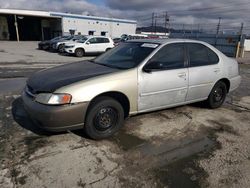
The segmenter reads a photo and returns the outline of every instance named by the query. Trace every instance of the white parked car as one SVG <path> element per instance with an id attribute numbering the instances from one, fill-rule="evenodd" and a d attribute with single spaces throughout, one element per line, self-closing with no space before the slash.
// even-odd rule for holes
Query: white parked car
<path id="1" fill-rule="evenodd" d="M 161 40 L 134 40 L 122 43 L 116 47 L 105 53 L 93 60 L 87 60 L 56 67 L 38 72 L 31 77 L 27 82 L 27 86 L 22 96 L 25 108 L 37 125 L 47 130 L 56 131 L 78 129 L 83 128 L 90 137 L 96 139 L 101 139 L 110 136 L 121 128 L 126 117 L 138 114 L 201 101 L 206 101 L 207 106 L 213 109 L 220 107 L 223 103 L 228 93 L 234 90 L 239 86 L 241 79 L 239 72 L 237 60 L 228 57 L 212 46 L 204 42 L 180 39 Z M 78 46 L 70 49 L 75 50 L 82 49 Z M 86 46 L 90 46 L 91 44 L 82 43 Z"/>
<path id="2" fill-rule="evenodd" d="M 85 38 L 76 42 L 68 43 L 64 46 L 65 53 L 66 52 L 70 54 L 73 54 L 78 57 L 81 57 L 85 55 L 83 54 L 96 53 L 102 53 L 111 49 L 114 47 L 114 43 L 112 39 L 108 37 L 98 36 L 86 36 Z"/>

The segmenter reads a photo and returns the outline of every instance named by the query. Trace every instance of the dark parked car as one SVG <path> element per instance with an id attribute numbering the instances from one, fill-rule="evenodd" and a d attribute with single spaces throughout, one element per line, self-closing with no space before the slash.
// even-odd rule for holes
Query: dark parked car
<path id="1" fill-rule="evenodd" d="M 62 38 L 63 37 L 59 36 L 57 37 L 56 37 L 50 40 L 45 40 L 38 43 L 38 48 L 41 50 L 45 50 L 49 49 L 49 45 L 51 41 L 53 41 L 58 40 Z"/>
<path id="2" fill-rule="evenodd" d="M 48 40 L 42 41 L 38 43 L 38 48 L 44 50 L 49 50 L 55 42 L 63 41 L 69 39 L 67 38 L 71 38 L 74 36 L 58 36 L 60 37 L 56 37 L 50 40 Z"/>
<path id="3" fill-rule="evenodd" d="M 54 51 L 58 51 L 62 53 L 63 51 L 64 53 L 64 48 L 65 44 L 71 43 L 77 41 L 87 38 L 83 35 L 75 35 L 71 38 L 68 38 L 64 40 L 60 41 L 57 41 L 53 42 L 52 46 L 52 50 Z"/>

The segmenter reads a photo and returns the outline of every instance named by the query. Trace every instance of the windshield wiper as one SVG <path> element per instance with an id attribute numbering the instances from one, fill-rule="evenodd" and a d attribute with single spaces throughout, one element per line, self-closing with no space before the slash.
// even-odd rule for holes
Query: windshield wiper
<path id="1" fill-rule="evenodd" d="M 104 64 L 95 62 L 97 64 L 101 65 L 112 68 L 124 70 L 128 68 L 119 67 L 112 65 L 108 64 Z"/>
<path id="2" fill-rule="evenodd" d="M 100 63 L 95 61 L 94 59 L 90 60 L 87 60 L 92 63 L 93 63 L 104 66 L 117 69 L 121 69 L 124 70 L 129 68 L 118 67 L 113 65 Z"/>

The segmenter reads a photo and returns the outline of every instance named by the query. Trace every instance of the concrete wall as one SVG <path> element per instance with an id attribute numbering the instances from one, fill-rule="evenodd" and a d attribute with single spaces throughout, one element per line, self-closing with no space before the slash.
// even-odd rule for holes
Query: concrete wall
<path id="1" fill-rule="evenodd" d="M 250 52 L 250 39 L 246 39 L 244 44 L 244 48 L 246 52 L 247 51 Z"/>
<path id="2" fill-rule="evenodd" d="M 84 35 L 88 35 L 90 30 L 91 31 L 95 31 L 93 35 L 101 35 L 101 32 L 107 32 L 105 36 L 115 37 L 119 37 L 123 34 L 135 34 L 136 28 L 136 24 L 134 23 L 127 23 L 116 21 L 105 21 L 90 19 L 75 18 L 63 17 L 63 33 L 65 34 L 69 34 L 69 30 L 75 30 L 75 34 L 76 34 L 80 33 Z"/>

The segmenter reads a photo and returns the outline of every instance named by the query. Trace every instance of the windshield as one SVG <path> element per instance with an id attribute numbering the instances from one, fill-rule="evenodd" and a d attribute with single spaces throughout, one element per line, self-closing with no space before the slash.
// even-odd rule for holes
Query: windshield
<path id="1" fill-rule="evenodd" d="M 104 65 L 110 67 L 122 69 L 128 69 L 133 68 L 137 66 L 155 49 L 160 45 L 158 44 L 147 43 L 139 42 L 132 42 L 128 43 L 123 43 L 109 51 L 105 53 L 93 60 L 93 62 L 99 64 Z"/>
<path id="2" fill-rule="evenodd" d="M 81 35 L 77 35 L 75 36 L 71 39 L 75 41 L 76 40 L 81 40 L 81 39 L 86 37 Z"/>
<path id="3" fill-rule="evenodd" d="M 62 37 L 61 36 L 57 37 L 54 38 L 50 40 L 52 41 L 58 40 Z"/>
<path id="4" fill-rule="evenodd" d="M 82 39 L 77 40 L 77 42 L 82 43 L 84 43 L 88 38 L 84 36 L 82 37 L 80 38 Z"/>
<path id="5" fill-rule="evenodd" d="M 66 40 L 70 40 L 75 36 L 70 36 L 72 35 L 68 36 L 64 36 L 63 39 Z"/>

